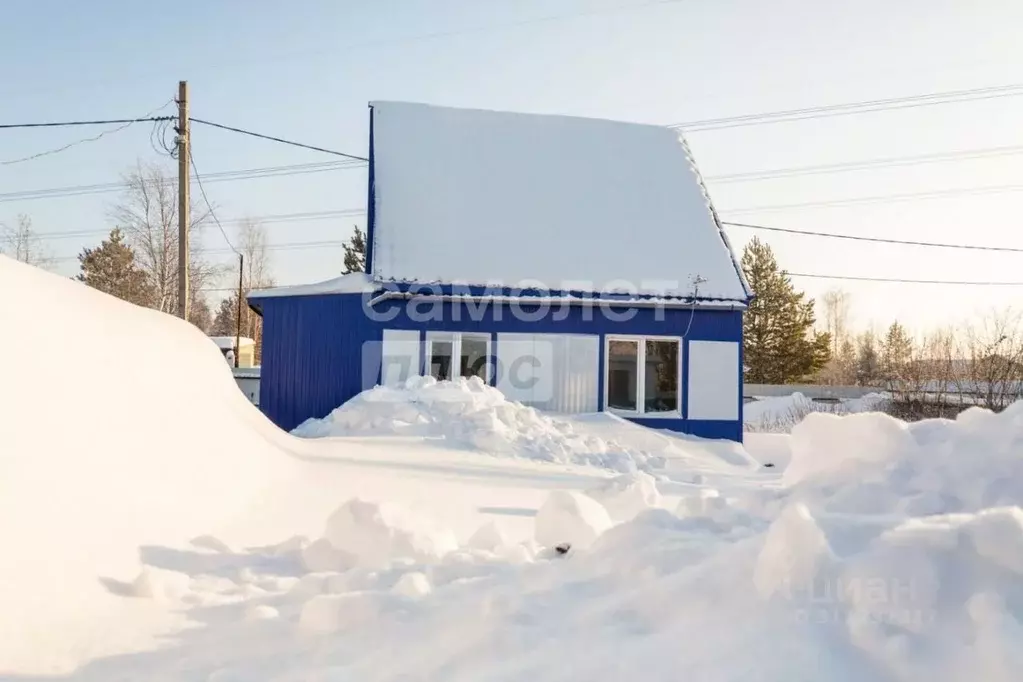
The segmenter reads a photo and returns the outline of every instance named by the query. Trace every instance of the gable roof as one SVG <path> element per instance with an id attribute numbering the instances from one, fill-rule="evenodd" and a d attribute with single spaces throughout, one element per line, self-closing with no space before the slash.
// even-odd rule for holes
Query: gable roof
<path id="1" fill-rule="evenodd" d="M 459 109 L 403 102 L 375 102 L 371 104 L 369 267 L 374 282 L 431 283 L 556 291 L 613 292 L 644 296 L 746 302 L 750 293 L 683 139 L 677 131 L 659 126 L 572 117 Z"/>

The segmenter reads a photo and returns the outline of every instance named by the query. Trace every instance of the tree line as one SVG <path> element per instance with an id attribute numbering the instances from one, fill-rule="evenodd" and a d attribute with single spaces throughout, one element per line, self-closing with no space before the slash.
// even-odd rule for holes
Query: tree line
<path id="1" fill-rule="evenodd" d="M 966 326 L 942 328 L 921 336 L 913 334 L 896 319 L 882 333 L 869 329 L 855 334 L 851 326 L 851 297 L 840 289 L 827 292 L 821 299 L 821 319 L 817 315 L 817 303 L 796 289 L 767 244 L 755 238 L 744 249 L 741 265 L 755 296 L 744 317 L 744 373 L 747 383 L 780 384 L 804 383 L 869 387 L 889 394 L 888 409 L 902 418 L 949 417 L 972 404 L 998 411 L 1023 398 L 1023 316 L 1010 311 L 995 313 Z"/>

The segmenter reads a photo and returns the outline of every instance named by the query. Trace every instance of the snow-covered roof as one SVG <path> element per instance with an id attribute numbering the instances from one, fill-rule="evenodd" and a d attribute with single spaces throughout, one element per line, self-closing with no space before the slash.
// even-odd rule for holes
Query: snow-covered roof
<path id="1" fill-rule="evenodd" d="M 210 336 L 211 340 L 222 350 L 233 350 L 237 339 L 235 336 Z M 241 337 L 239 341 L 241 347 L 254 346 L 255 342 L 253 339 L 245 337 Z"/>
<path id="2" fill-rule="evenodd" d="M 287 286 L 251 291 L 247 298 L 251 300 L 256 300 L 268 298 L 314 295 L 335 294 L 371 293 L 379 288 L 366 273 L 356 272 L 322 282 L 305 285 Z"/>
<path id="3" fill-rule="evenodd" d="M 488 285 L 570 291 L 618 291 L 639 294 L 680 296 L 745 301 L 749 293 L 686 146 L 677 131 L 658 126 L 571 117 L 446 108 L 413 103 L 375 102 L 372 106 L 372 175 L 371 272 L 375 281 Z"/>

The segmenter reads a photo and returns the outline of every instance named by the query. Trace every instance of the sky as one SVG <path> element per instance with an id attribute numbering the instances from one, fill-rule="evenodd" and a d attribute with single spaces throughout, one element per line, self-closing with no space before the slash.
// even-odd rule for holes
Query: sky
<path id="1" fill-rule="evenodd" d="M 528 112 L 565 114 L 660 124 L 1023 83 L 1023 50 L 1018 41 L 1023 4 L 1009 0 L 863 0 L 853 3 L 800 0 L 416 0 L 259 2 L 235 0 L 183 0 L 173 5 L 121 1 L 6 0 L 0 31 L 0 123 L 140 117 L 153 111 L 170 114 L 179 79 L 190 82 L 192 116 L 363 156 L 367 151 L 369 101 L 387 99 Z M 741 182 L 715 177 L 787 168 L 1023 145 L 1023 94 L 942 105 L 685 133 L 722 220 L 786 228 L 898 239 L 1023 248 L 1019 217 L 1023 206 L 1023 149 L 981 158 Z M 193 131 L 193 156 L 217 215 L 231 240 L 241 218 L 265 217 L 276 281 L 285 285 L 325 280 L 341 272 L 342 247 L 355 225 L 365 228 L 366 172 L 352 167 L 219 182 L 215 173 L 339 160 L 335 157 L 196 125 Z M 151 124 L 139 124 L 98 140 L 23 163 L 0 165 L 0 223 L 28 214 L 62 275 L 77 273 L 77 254 L 109 233 L 117 192 L 27 200 L 3 195 L 31 190 L 117 182 L 138 161 L 162 163 L 173 174 L 175 162 L 153 149 Z M 819 238 L 732 227 L 727 230 L 738 251 L 755 235 L 773 246 L 780 265 L 792 273 L 850 277 L 1023 283 L 1023 254 L 926 248 Z M 838 287 L 851 295 L 854 326 L 883 328 L 896 319 L 916 331 L 949 325 L 1018 305 L 1023 287 L 871 282 L 793 277 L 794 284 L 814 298 Z M 0 163 L 63 146 L 104 129 L 0 130 Z M 232 261 L 225 239 L 212 224 L 201 238 L 212 259 Z M 1009 189 L 949 194 L 944 190 L 1001 187 Z M 939 192 L 929 197 L 891 197 Z"/>

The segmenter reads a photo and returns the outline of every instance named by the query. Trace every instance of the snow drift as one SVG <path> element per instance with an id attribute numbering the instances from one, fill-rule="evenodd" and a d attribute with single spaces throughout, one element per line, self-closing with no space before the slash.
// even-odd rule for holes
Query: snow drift
<path id="1" fill-rule="evenodd" d="M 402 524 L 380 522 L 379 510 L 350 502 L 336 513 L 349 527 L 332 541 L 337 546 L 373 536 L 382 552 L 372 565 L 304 577 L 301 588 L 275 599 L 285 621 L 271 633 L 241 622 L 239 635 L 253 651 L 225 664 L 222 633 L 192 644 L 187 672 L 242 680 L 292 650 L 314 654 L 291 659 L 287 672 L 298 679 L 341 673 L 354 679 L 401 680 L 413 675 L 430 679 L 586 680 L 676 679 L 680 669 L 693 679 L 734 682 L 751 679 L 809 679 L 841 682 L 917 680 L 1015 682 L 1023 659 L 1023 457 L 1023 404 L 997 415 L 974 409 L 954 420 L 906 424 L 882 415 L 811 415 L 792 432 L 792 465 L 773 485 L 747 477 L 719 477 L 713 487 L 656 481 L 645 475 L 618 476 L 586 491 L 552 491 L 535 516 L 536 549 L 511 545 L 487 525 L 465 547 L 425 556 L 403 540 Z M 274 646 L 296 635 L 333 637 Z M 564 557 L 545 550 L 564 541 L 573 545 Z"/>
<path id="2" fill-rule="evenodd" d="M 0 360 L 4 365 L 0 381 L 0 544 L 5 556 L 0 574 L 0 671 L 56 673 L 141 635 L 138 621 L 118 629 L 117 609 L 138 608 L 109 593 L 100 581 L 131 581 L 137 576 L 139 545 L 154 542 L 178 543 L 229 521 L 287 461 L 271 444 L 284 437 L 241 395 L 219 351 L 199 330 L 168 315 L 136 307 L 73 282 L 0 256 Z"/>
<path id="3" fill-rule="evenodd" d="M 648 459 L 643 451 L 625 448 L 615 442 L 577 432 L 571 423 L 509 400 L 496 388 L 486 385 L 477 377 L 440 382 L 428 376 L 411 378 L 399 387 L 379 386 L 359 394 L 323 419 L 310 419 L 295 429 L 293 434 L 305 438 L 394 435 L 442 438 L 452 444 L 489 454 L 524 458 L 551 462 L 595 465 L 623 472 L 634 471 Z"/>

